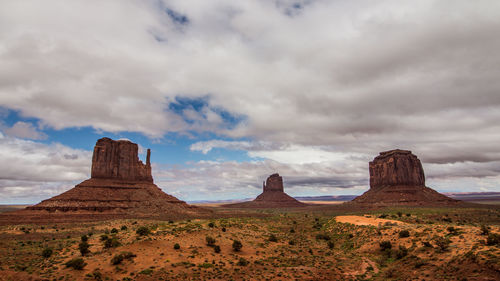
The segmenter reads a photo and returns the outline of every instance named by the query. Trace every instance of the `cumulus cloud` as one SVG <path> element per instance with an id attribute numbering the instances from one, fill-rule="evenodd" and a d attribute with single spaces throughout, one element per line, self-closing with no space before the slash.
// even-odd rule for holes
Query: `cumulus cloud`
<path id="1" fill-rule="evenodd" d="M 33 124 L 26 122 L 18 121 L 11 127 L 7 127 L 3 128 L 3 132 L 8 135 L 13 137 L 31 139 L 35 140 L 39 140 L 46 139 L 47 137 L 46 133 L 41 132 L 34 127 Z"/>
<path id="2" fill-rule="evenodd" d="M 0 194 L 2 194 L 2 199 L 0 203 L 23 203 L 37 201 L 53 196 L 74 186 L 77 182 L 89 177 L 90 173 L 91 152 L 82 150 L 74 149 L 57 143 L 51 144 L 47 144 L 6 136 L 0 133 L 0 157 L 2 160 L 2 169 L 0 169 Z"/>
<path id="3" fill-rule="evenodd" d="M 185 134 L 208 132 L 219 137 L 192 145 L 191 150 L 208 153 L 214 148 L 249 150 L 249 155 L 292 165 L 344 162 L 346 166 L 358 167 L 358 158 L 366 160 L 385 150 L 400 148 L 413 150 L 429 167 L 432 177 L 455 175 L 488 176 L 496 172 L 500 158 L 500 79 L 500 36 L 500 1 L 469 1 L 425 0 L 416 2 L 398 1 L 285 1 L 176 0 L 168 1 L 110 1 L 100 2 L 51 0 L 47 1 L 3 1 L 0 6 L 0 106 L 19 111 L 23 116 L 40 118 L 40 126 L 57 129 L 86 126 L 109 132 L 132 131 L 157 139 L 170 132 Z M 191 107 L 179 101 L 203 99 L 203 106 Z M 318 175 L 334 185 L 335 181 L 330 176 Z"/>

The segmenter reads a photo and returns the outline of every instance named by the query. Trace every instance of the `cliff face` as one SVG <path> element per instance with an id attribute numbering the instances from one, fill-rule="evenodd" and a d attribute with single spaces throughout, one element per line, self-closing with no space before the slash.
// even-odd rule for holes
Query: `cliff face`
<path id="1" fill-rule="evenodd" d="M 420 160 L 414 155 L 410 151 L 397 149 L 380 153 L 373 161 L 369 163 L 370 181 L 370 188 L 378 188 L 386 186 L 425 186 L 425 178 L 423 169 Z"/>
<path id="2" fill-rule="evenodd" d="M 266 182 L 263 185 L 263 192 L 271 191 L 275 191 L 284 192 L 283 181 L 282 177 L 277 174 L 273 174 L 267 178 Z"/>
<path id="3" fill-rule="evenodd" d="M 151 174 L 150 151 L 148 148 L 146 164 L 143 164 L 138 157 L 138 145 L 129 141 L 123 140 L 114 141 L 108 138 L 100 138 L 97 142 L 94 148 L 92 161 L 91 178 L 112 179 L 116 179 L 128 181 L 137 181 L 154 182 Z"/>
<path id="4" fill-rule="evenodd" d="M 180 216 L 196 214 L 206 212 L 198 208 L 187 204 L 183 201 L 165 193 L 153 183 L 150 160 L 150 152 L 149 148 L 145 165 L 138 159 L 138 145 L 129 141 L 123 140 L 114 141 L 108 138 L 102 138 L 97 141 L 94 151 L 92 162 L 91 178 L 82 182 L 64 193 L 43 201 L 36 205 L 26 208 L 32 211 L 47 211 L 51 213 L 80 213 L 84 212 L 111 215 L 144 216 L 158 216 L 163 215 Z"/>
<path id="5" fill-rule="evenodd" d="M 395 149 L 390 151 L 382 152 L 369 163 L 370 183 L 370 189 L 362 195 L 355 198 L 352 202 L 358 204 L 364 204 L 372 206 L 414 205 L 420 206 L 427 205 L 449 205 L 458 203 L 458 201 L 445 196 L 426 186 L 424 172 L 420 160 L 411 151 Z"/>

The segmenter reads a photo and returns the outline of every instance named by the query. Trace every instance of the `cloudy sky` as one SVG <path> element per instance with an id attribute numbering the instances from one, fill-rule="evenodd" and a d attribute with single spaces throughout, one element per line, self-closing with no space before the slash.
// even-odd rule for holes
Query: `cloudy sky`
<path id="1" fill-rule="evenodd" d="M 125 138 L 151 149 L 155 181 L 166 192 L 188 201 L 255 197 L 260 193 L 261 183 L 268 175 L 278 171 L 284 178 L 286 191 L 292 195 L 323 195 L 360 194 L 368 188 L 368 162 L 381 151 L 397 148 L 412 150 L 423 162 L 428 186 L 443 192 L 500 191 L 500 1 L 421 0 L 417 1 L 235 0 L 180 0 L 34 1 L 2 0 L 0 6 L 0 203 L 35 203 L 69 189 L 75 184 L 89 177 L 93 144 L 100 137 Z"/>

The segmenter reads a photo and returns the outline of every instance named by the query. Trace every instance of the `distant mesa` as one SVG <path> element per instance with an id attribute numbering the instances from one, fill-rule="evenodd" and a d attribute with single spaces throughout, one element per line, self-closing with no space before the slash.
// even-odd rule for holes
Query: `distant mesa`
<path id="1" fill-rule="evenodd" d="M 120 140 L 116 141 L 109 138 L 100 138 L 95 145 L 92 159 L 91 178 L 82 182 L 71 189 L 55 197 L 45 200 L 38 204 L 27 208 L 30 211 L 73 214 L 85 213 L 122 214 L 137 216 L 178 215 L 194 214 L 207 211 L 197 207 L 191 206 L 175 197 L 165 193 L 153 183 L 150 160 L 151 154 L 150 148 L 147 150 L 146 165 L 138 159 L 138 145 L 127 140 Z"/>
<path id="2" fill-rule="evenodd" d="M 223 207 L 240 208 L 277 208 L 300 207 L 304 207 L 308 204 L 303 203 L 288 195 L 284 191 L 283 182 L 283 178 L 276 173 L 269 176 L 263 184 L 263 192 L 259 195 L 252 201 L 230 204 L 223 205 Z"/>
<path id="3" fill-rule="evenodd" d="M 357 197 L 352 201 L 353 203 L 384 206 L 389 205 L 422 205 L 455 204 L 461 201 L 453 199 L 441 194 L 430 188 L 425 186 L 425 175 L 420 160 L 410 151 L 397 149 L 380 153 L 373 161 L 369 163 L 370 183 L 370 189 L 362 195 Z"/>

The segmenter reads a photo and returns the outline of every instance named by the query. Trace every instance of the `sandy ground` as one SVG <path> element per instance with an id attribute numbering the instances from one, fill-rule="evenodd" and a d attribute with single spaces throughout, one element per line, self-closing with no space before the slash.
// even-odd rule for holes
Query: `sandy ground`
<path id="1" fill-rule="evenodd" d="M 366 216 L 338 216 L 336 217 L 336 221 L 342 223 L 350 223 L 356 225 L 372 225 L 374 226 L 383 225 L 389 222 L 389 223 L 399 225 L 405 225 L 406 223 L 400 221 L 387 219 L 377 218 L 365 215 Z"/>

